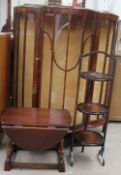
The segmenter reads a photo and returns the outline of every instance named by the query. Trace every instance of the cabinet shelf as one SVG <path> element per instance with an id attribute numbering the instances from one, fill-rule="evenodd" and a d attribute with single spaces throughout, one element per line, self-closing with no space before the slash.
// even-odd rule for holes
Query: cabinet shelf
<path id="1" fill-rule="evenodd" d="M 100 133 L 93 131 L 85 131 L 84 132 L 80 132 L 80 133 L 76 135 L 78 136 L 76 136 L 78 141 L 80 141 L 82 145 L 87 146 L 85 145 L 89 146 L 93 146 L 91 145 L 95 146 L 93 145 L 98 146 L 99 146 L 103 144 L 104 142 L 104 138 Z"/>
<path id="2" fill-rule="evenodd" d="M 81 103 L 77 105 L 77 110 L 85 114 L 90 115 L 103 115 L 107 113 L 108 112 L 108 108 L 104 105 L 95 103 Z"/>
<path id="3" fill-rule="evenodd" d="M 92 72 L 81 72 L 80 75 L 81 77 L 88 80 L 99 81 L 109 81 L 113 80 L 113 76 L 109 74 L 105 74 L 97 72 L 94 72 L 90 71 Z"/>

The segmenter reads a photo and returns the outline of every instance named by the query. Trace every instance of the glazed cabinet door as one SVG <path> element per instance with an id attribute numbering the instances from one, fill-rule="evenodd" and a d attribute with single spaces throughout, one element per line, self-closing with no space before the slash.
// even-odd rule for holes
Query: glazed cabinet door
<path id="1" fill-rule="evenodd" d="M 38 73 L 39 63 L 41 60 L 41 52 L 39 49 L 40 44 L 41 22 L 41 9 L 37 9 L 23 8 L 25 7 L 21 8 L 17 7 L 19 8 L 15 8 L 14 29 L 15 29 L 14 34 L 15 39 L 14 40 L 15 47 L 14 48 L 14 58 L 15 56 L 14 65 L 14 91 L 13 97 L 14 95 L 14 105 L 21 106 L 31 107 L 32 106 L 37 106 L 38 82 Z"/>

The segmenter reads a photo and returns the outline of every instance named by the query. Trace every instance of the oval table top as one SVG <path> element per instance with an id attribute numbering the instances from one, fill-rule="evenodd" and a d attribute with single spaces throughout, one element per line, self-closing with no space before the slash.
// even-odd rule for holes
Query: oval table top
<path id="1" fill-rule="evenodd" d="M 2 122 L 1 120 L 2 125 L 14 126 L 18 126 L 20 125 L 25 126 L 42 127 L 70 127 L 71 121 L 71 117 L 68 111 L 64 109 L 44 109 L 36 108 L 18 107 L 13 107 L 9 108 L 3 113 L 2 118 Z"/>

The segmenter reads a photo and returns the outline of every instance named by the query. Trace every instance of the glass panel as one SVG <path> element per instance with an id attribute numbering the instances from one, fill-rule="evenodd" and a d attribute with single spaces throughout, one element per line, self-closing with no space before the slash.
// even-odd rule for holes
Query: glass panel
<path id="1" fill-rule="evenodd" d="M 48 108 L 49 104 L 50 93 L 51 81 L 51 71 L 52 73 L 51 69 L 52 59 L 51 44 L 51 40 L 53 39 L 54 21 L 54 16 L 50 14 L 46 14 L 44 17 L 44 32 L 45 30 L 44 37 L 43 54 L 42 67 L 41 84 L 41 89 L 40 106 L 43 108 Z"/>
<path id="2" fill-rule="evenodd" d="M 35 36 L 35 26 L 33 18 L 33 15 L 29 14 L 27 16 L 27 23 L 26 32 L 25 29 L 25 23 L 26 21 L 25 16 L 21 16 L 20 20 L 19 39 L 19 48 L 18 65 L 18 106 L 22 106 L 22 95 L 23 95 L 24 105 L 24 106 L 29 107 L 33 106 L 32 105 L 32 97 L 33 79 L 33 64 L 34 54 Z M 25 55 L 25 69 L 24 66 L 24 57 Z M 24 80 L 23 78 L 23 74 L 25 70 Z M 25 86 L 24 87 L 24 88 L 21 87 Z M 24 92 L 22 92 L 23 89 Z M 25 54 L 24 52 L 25 50 Z M 24 96 L 23 94 L 24 93 Z"/>
<path id="3" fill-rule="evenodd" d="M 68 61 L 67 68 L 69 69 L 75 66 L 78 61 L 79 60 L 81 44 L 82 34 L 82 26 L 81 21 L 79 16 L 77 16 L 73 15 L 71 21 L 70 31 L 69 35 L 68 52 Z M 78 74 L 79 64 L 71 71 L 67 73 L 66 87 L 65 100 L 65 108 L 69 109 L 69 110 L 72 115 L 73 118 L 75 111 L 76 96 L 77 90 L 77 86 Z M 79 98 L 80 100 L 83 95 L 81 94 L 83 93 L 79 94 Z M 83 87 L 81 85 L 81 92 Z M 78 115 L 80 116 L 80 114 Z M 80 117 L 79 118 L 80 121 Z"/>
<path id="4" fill-rule="evenodd" d="M 22 105 L 22 77 L 23 63 L 23 56 L 24 42 L 24 33 L 25 21 L 25 17 L 23 16 L 20 17 L 20 21 L 19 36 L 19 42 L 18 40 L 19 44 L 19 48 L 18 59 L 18 90 L 17 88 L 18 94 L 18 100 L 17 105 L 20 106 Z"/>
<path id="5" fill-rule="evenodd" d="M 69 15 L 58 15 L 46 14 L 44 20 L 44 41 L 42 69 L 41 84 L 41 94 L 40 105 L 41 107 L 64 108 L 68 109 L 73 117 L 74 116 L 76 99 L 77 85 L 78 71 L 79 65 L 75 66 L 79 58 L 81 45 L 82 36 L 82 23 L 80 17 L 76 16 L 72 16 L 71 22 L 69 24 Z M 83 100 L 84 98 L 85 84 L 84 80 L 82 84 L 80 87 L 79 101 Z M 88 65 L 87 59 L 84 59 L 83 68 L 84 66 L 87 70 Z M 90 49 L 90 39 L 88 40 L 86 50 L 85 51 Z M 67 70 L 71 69 L 72 68 L 73 69 L 66 73 L 65 69 Z M 86 33 L 88 36 L 89 32 L 87 29 Z M 55 57 L 51 57 L 53 52 Z M 52 46 L 51 44 L 52 41 Z"/>
<path id="6" fill-rule="evenodd" d="M 68 30 L 69 22 L 68 15 L 56 15 L 55 36 L 55 42 L 54 46 L 55 52 L 55 58 L 57 62 L 58 66 L 59 66 L 63 69 L 67 68 L 66 67 L 66 63 L 68 58 Z M 64 108 L 65 92 L 66 78 L 65 71 L 63 71 L 56 66 L 54 62 L 53 71 L 53 79 L 52 84 L 53 84 L 52 88 L 52 92 L 55 97 L 55 101 L 52 101 L 52 105 L 53 107 Z"/>
<path id="7" fill-rule="evenodd" d="M 33 65 L 34 57 L 35 41 L 35 29 L 34 16 L 32 14 L 28 14 L 27 17 L 27 25 L 26 42 L 26 46 L 25 63 L 25 71 L 24 88 L 24 106 L 31 107 L 32 105 L 32 97 L 33 81 Z"/>

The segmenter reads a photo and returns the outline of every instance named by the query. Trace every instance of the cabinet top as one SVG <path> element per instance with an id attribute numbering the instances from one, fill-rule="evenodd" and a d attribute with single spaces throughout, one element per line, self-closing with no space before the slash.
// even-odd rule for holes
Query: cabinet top
<path id="1" fill-rule="evenodd" d="M 58 6 L 40 5 L 24 4 L 26 5 L 15 7 L 15 12 L 20 13 L 38 13 L 40 12 L 45 13 L 62 14 L 70 14 L 83 15 L 87 15 L 96 14 L 100 16 L 111 20 L 114 21 L 118 19 L 118 16 L 112 13 L 110 13 L 106 11 L 98 11 L 90 9 L 78 7 L 64 6 Z"/>

